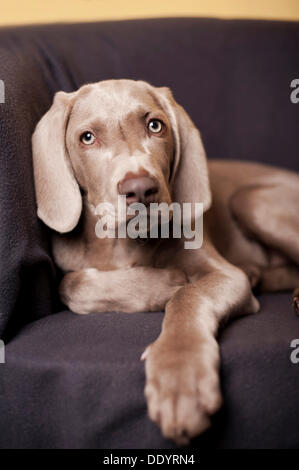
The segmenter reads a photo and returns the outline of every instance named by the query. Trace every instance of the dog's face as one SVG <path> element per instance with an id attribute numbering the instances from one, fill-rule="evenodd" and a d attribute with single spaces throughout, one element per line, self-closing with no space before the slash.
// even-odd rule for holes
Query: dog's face
<path id="1" fill-rule="evenodd" d="M 174 142 L 170 121 L 155 92 L 142 82 L 136 82 L 124 80 L 102 82 L 98 84 L 85 86 L 80 90 L 74 100 L 66 131 L 66 146 L 76 179 L 81 187 L 86 193 L 88 202 L 95 207 L 102 202 L 108 202 L 117 205 L 117 197 L 121 194 L 127 196 L 127 202 L 142 202 L 146 204 L 153 202 L 162 202 L 171 203 L 170 186 L 171 167 L 174 159 Z"/>
<path id="2" fill-rule="evenodd" d="M 128 204 L 141 201 L 147 205 L 152 202 L 192 202 L 203 202 L 205 210 L 210 206 L 210 193 L 206 161 L 200 135 L 187 114 L 174 100 L 169 89 L 154 87 L 143 81 L 123 80 L 109 80 L 84 86 L 74 93 L 57 92 L 52 106 L 38 124 L 33 136 L 33 157 L 35 184 L 39 217 L 50 227 L 62 233 L 71 231 L 77 225 L 82 209 L 82 189 L 90 205 L 95 209 L 101 202 L 108 202 L 116 206 L 118 195 L 125 195 Z"/>

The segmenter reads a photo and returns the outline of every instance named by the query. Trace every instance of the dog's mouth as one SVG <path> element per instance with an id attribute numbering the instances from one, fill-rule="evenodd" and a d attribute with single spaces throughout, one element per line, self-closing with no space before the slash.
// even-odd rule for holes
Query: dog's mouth
<path id="1" fill-rule="evenodd" d="M 126 222 L 125 221 L 126 228 L 134 232 L 135 234 L 138 233 L 138 237 L 147 238 L 155 233 L 154 238 L 159 238 L 160 236 L 162 226 L 168 226 L 172 223 L 173 215 L 172 210 L 169 210 L 169 206 L 167 202 L 161 202 L 153 198 L 153 202 L 145 205 L 141 205 L 138 203 L 132 203 L 127 207 Z M 133 234 L 132 238 L 134 238 Z"/>
<path id="2" fill-rule="evenodd" d="M 131 206 L 133 204 L 142 204 L 147 208 L 149 208 L 151 203 L 159 203 L 158 193 L 158 189 L 154 188 L 151 188 L 146 191 L 143 198 L 142 196 L 141 198 L 136 197 L 135 193 L 131 193 L 129 192 L 126 196 L 126 203 L 127 207 Z"/>
<path id="3" fill-rule="evenodd" d="M 145 216 L 149 219 L 154 210 L 154 206 L 150 205 L 153 204 L 159 204 L 158 200 L 154 202 L 146 204 L 138 203 L 134 202 L 129 204 L 128 205 L 126 209 L 126 220 L 130 220 L 137 216 Z"/>
<path id="4" fill-rule="evenodd" d="M 162 228 L 164 229 L 172 223 L 173 215 L 171 204 L 167 197 L 161 198 L 158 190 L 149 192 L 145 196 L 145 198 L 136 198 L 136 194 L 132 195 L 128 194 L 124 195 L 118 195 L 117 201 L 111 202 L 102 202 L 96 206 L 90 204 L 92 211 L 96 217 L 96 232 L 100 239 L 105 235 L 111 238 L 117 233 L 119 238 L 128 237 L 133 239 L 140 238 L 160 238 L 159 234 L 163 232 Z"/>

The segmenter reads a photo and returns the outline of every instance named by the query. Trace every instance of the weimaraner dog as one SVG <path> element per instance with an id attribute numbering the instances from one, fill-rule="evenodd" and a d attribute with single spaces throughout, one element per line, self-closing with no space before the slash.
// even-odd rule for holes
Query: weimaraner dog
<path id="1" fill-rule="evenodd" d="M 93 84 L 87 84 L 74 93 L 57 92 L 52 106 L 39 122 L 33 136 L 33 156 L 35 183 L 39 218 L 53 230 L 53 255 L 64 276 L 60 288 L 61 299 L 72 311 L 79 314 L 94 312 L 132 312 L 166 310 L 162 330 L 157 340 L 147 347 L 142 356 L 146 366 L 145 394 L 150 418 L 159 425 L 165 436 L 183 444 L 209 427 L 211 415 L 219 409 L 222 401 L 219 380 L 219 349 L 216 339 L 219 324 L 231 317 L 259 312 L 259 304 L 252 292 L 252 287 L 259 287 L 262 292 L 294 288 L 293 301 L 295 310 L 299 310 L 299 176 L 292 172 L 258 164 L 233 161 L 207 161 L 199 132 L 183 108 L 177 104 L 168 88 L 157 88 L 143 81 L 123 80 L 108 80 Z M 196 250 L 185 249 L 184 238 L 98 238 L 94 228 L 99 218 L 95 208 L 104 201 L 116 206 L 118 194 L 126 197 L 128 208 L 132 202 L 152 203 L 203 203 L 203 245 Z"/>

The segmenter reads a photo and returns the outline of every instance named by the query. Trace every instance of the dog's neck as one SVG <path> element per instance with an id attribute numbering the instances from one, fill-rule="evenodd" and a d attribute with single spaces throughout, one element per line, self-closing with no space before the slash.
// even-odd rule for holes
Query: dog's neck
<path id="1" fill-rule="evenodd" d="M 102 260 L 105 265 L 108 264 L 111 269 L 115 269 L 121 266 L 133 266 L 137 264 L 138 260 L 142 259 L 146 265 L 152 265 L 154 262 L 155 254 L 158 250 L 162 241 L 158 239 L 144 238 L 140 238 L 132 239 L 127 236 L 124 238 L 112 237 L 98 238 L 96 232 L 96 227 L 99 217 L 95 214 L 94 207 L 88 202 L 86 196 L 83 199 L 83 210 L 78 230 L 88 250 L 93 252 L 96 257 Z"/>

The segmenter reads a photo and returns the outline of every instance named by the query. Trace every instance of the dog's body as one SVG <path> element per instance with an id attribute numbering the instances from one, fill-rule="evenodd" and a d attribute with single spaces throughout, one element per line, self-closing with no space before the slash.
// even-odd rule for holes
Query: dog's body
<path id="1" fill-rule="evenodd" d="M 175 102 L 168 90 L 155 88 L 143 82 L 121 80 L 89 85 L 72 94 L 62 94 L 38 126 L 33 139 L 34 168 L 39 215 L 44 222 L 57 231 L 53 239 L 53 253 L 57 264 L 65 273 L 60 289 L 62 298 L 72 311 L 79 313 L 114 311 L 133 312 L 165 309 L 166 313 L 160 337 L 145 350 L 147 383 L 145 389 L 150 417 L 161 426 L 164 435 L 182 444 L 209 426 L 209 416 L 219 408 L 221 401 L 218 373 L 219 351 L 215 336 L 220 322 L 230 316 L 258 312 L 259 305 L 250 288 L 258 286 L 263 290 L 293 289 L 299 286 L 299 176 L 294 173 L 257 164 L 233 162 L 210 161 L 208 170 L 199 134 L 186 114 Z M 97 218 L 95 207 L 106 197 L 114 203 L 117 192 L 125 194 L 127 199 L 154 201 L 204 202 L 204 245 L 198 250 L 185 250 L 183 239 L 98 239 L 95 233 Z M 54 164 L 48 156 L 47 144 L 56 146 Z M 54 135 L 50 132 L 54 117 L 61 125 Z M 297 290 L 293 299 L 296 305 L 299 295 Z M 79 185 L 84 194 L 81 199 Z M 97 115 L 104 120 L 96 121 Z"/>

